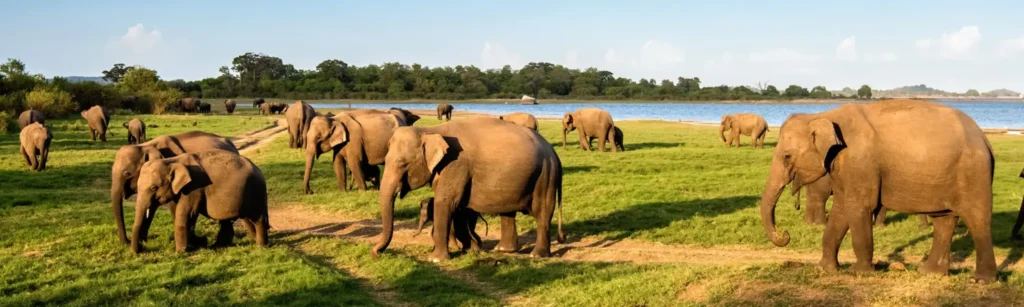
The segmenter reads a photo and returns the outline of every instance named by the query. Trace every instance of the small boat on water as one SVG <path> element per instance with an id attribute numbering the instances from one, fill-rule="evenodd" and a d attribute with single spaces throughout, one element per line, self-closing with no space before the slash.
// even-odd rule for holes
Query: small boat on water
<path id="1" fill-rule="evenodd" d="M 521 104 L 524 105 L 534 105 L 538 104 L 537 100 L 536 98 L 525 95 L 523 95 L 523 96 L 521 99 Z"/>

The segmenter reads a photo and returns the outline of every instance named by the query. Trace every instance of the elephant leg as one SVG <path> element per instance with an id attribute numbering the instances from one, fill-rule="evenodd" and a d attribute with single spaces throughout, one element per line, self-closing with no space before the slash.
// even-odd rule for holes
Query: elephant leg
<path id="1" fill-rule="evenodd" d="M 31 160 L 24 146 L 19 146 L 20 151 L 24 159 L 26 164 L 29 168 L 33 167 Z M 1022 206 L 1024 206 L 1024 200 L 1022 200 Z"/>
<path id="2" fill-rule="evenodd" d="M 874 215 L 874 222 L 873 226 L 878 227 L 884 227 L 886 218 L 887 210 L 885 207 L 879 206 L 879 208 L 875 214 Z"/>
<path id="3" fill-rule="evenodd" d="M 597 136 L 598 144 L 598 151 L 601 152 L 605 152 L 606 145 L 607 139 L 607 133 L 603 133 L 605 134 L 600 134 Z M 613 151 L 615 151 L 614 148 Z"/>
<path id="4" fill-rule="evenodd" d="M 853 241 L 854 252 L 857 259 L 852 268 L 857 271 L 869 272 L 874 270 L 873 263 L 873 238 L 872 217 L 874 210 L 877 205 L 877 201 L 871 201 L 868 206 L 859 205 L 855 203 L 848 203 L 845 209 L 848 213 L 847 217 Z"/>
<path id="5" fill-rule="evenodd" d="M 223 220 L 219 222 L 219 229 L 216 240 L 213 247 L 217 248 L 230 246 L 233 240 L 234 232 L 233 221 L 229 220 Z"/>
<path id="6" fill-rule="evenodd" d="M 454 175 L 440 180 L 436 180 L 433 187 L 435 192 L 434 198 L 433 217 L 433 231 L 432 235 L 434 242 L 434 250 L 428 258 L 433 262 L 438 262 L 450 259 L 448 247 L 453 215 L 461 203 L 463 198 L 469 196 L 464 194 L 469 180 L 468 176 L 462 176 Z"/>
<path id="7" fill-rule="evenodd" d="M 354 159 L 347 159 L 348 161 L 349 169 L 351 170 L 352 176 L 353 185 L 360 191 L 366 191 L 365 177 L 363 173 L 363 163 Z"/>
<path id="8" fill-rule="evenodd" d="M 517 252 L 520 248 L 518 241 L 518 235 L 515 218 L 516 212 L 508 213 L 501 214 L 501 238 L 498 245 L 494 249 L 495 251 L 512 253 Z"/>
<path id="9" fill-rule="evenodd" d="M 257 235 L 255 224 L 249 219 L 241 219 L 242 224 L 245 228 L 247 234 L 251 239 L 255 239 Z"/>
<path id="10" fill-rule="evenodd" d="M 343 154 L 337 154 L 333 161 L 333 167 L 336 178 L 338 189 L 341 191 L 346 192 L 348 191 L 346 171 L 345 166 L 346 162 Z"/>
<path id="11" fill-rule="evenodd" d="M 35 149 L 32 149 L 31 152 L 30 152 L 23 147 L 21 147 L 22 153 L 30 170 L 35 170 L 38 162 L 35 153 Z"/>
<path id="12" fill-rule="evenodd" d="M 960 198 L 967 204 L 960 207 L 966 208 L 957 212 L 964 220 L 973 239 L 974 243 L 976 263 L 974 278 L 976 281 L 985 283 L 994 281 L 996 280 L 997 270 L 994 257 L 993 245 L 991 235 L 992 199 L 991 191 L 984 194 L 971 198 Z"/>
<path id="13" fill-rule="evenodd" d="M 454 214 L 453 221 L 452 238 L 456 239 L 461 245 L 461 249 L 465 251 L 479 251 L 480 249 L 479 245 L 474 236 L 475 227 L 477 218 L 477 213 L 468 209 L 463 209 Z"/>
<path id="14" fill-rule="evenodd" d="M 919 216 L 920 218 L 919 229 L 924 229 L 928 228 L 929 224 L 928 220 L 928 216 L 923 214 L 920 214 Z"/>
<path id="15" fill-rule="evenodd" d="M 106 142 L 107 141 L 106 136 L 106 131 L 105 129 L 101 129 L 97 132 L 99 133 L 99 137 L 102 142 Z"/>
<path id="16" fill-rule="evenodd" d="M 539 209 L 532 212 L 536 220 L 536 231 L 537 235 L 535 247 L 531 253 L 531 257 L 546 257 L 550 256 L 550 230 L 551 222 L 556 204 L 555 189 L 546 185 L 542 176 L 541 181 L 536 189 L 540 190 L 534 193 L 532 208 Z M 561 230 L 559 230 L 560 240 L 562 235 Z M 547 183 L 554 183 L 550 179 Z"/>
<path id="17" fill-rule="evenodd" d="M 804 217 L 805 223 L 821 225 L 826 224 L 826 215 L 825 210 L 827 199 L 827 193 L 824 200 L 820 195 L 816 195 L 812 191 L 813 184 L 808 186 L 807 199 L 807 205 L 805 209 Z"/>
<path id="18" fill-rule="evenodd" d="M 259 218 L 252 220 L 245 220 L 247 225 L 253 225 L 254 230 L 253 231 L 255 235 L 254 238 L 258 246 L 264 247 L 268 246 L 268 232 L 270 227 L 269 222 L 269 218 L 267 214 L 263 213 Z"/>
<path id="19" fill-rule="evenodd" d="M 1012 229 L 1011 234 L 1012 239 L 1017 240 L 1024 240 L 1024 238 L 1019 234 L 1020 230 L 1024 224 L 1024 197 L 1022 197 L 1021 203 L 1019 209 L 1017 218 L 1015 223 Z"/>
<path id="20" fill-rule="evenodd" d="M 731 148 L 734 140 L 736 144 L 737 148 L 741 147 L 741 142 L 740 138 L 739 131 L 737 128 L 733 128 L 730 133 L 730 141 L 729 145 Z"/>
<path id="21" fill-rule="evenodd" d="M 932 247 L 925 263 L 917 269 L 920 273 L 926 273 L 946 275 L 949 271 L 950 251 L 951 242 L 954 230 L 958 217 L 954 215 L 947 215 L 933 218 L 934 226 Z"/>
<path id="22" fill-rule="evenodd" d="M 591 151 L 591 147 L 588 140 L 589 140 L 587 135 L 581 130 L 583 129 L 577 129 L 578 131 L 579 141 L 581 149 L 587 151 Z"/>
<path id="23" fill-rule="evenodd" d="M 176 250 L 178 253 L 186 252 L 188 244 L 190 217 L 188 206 L 180 204 L 175 213 L 174 226 L 174 235 Z"/>
<path id="24" fill-rule="evenodd" d="M 823 249 L 823 253 L 822 258 L 818 264 L 827 271 L 837 271 L 839 267 L 838 258 L 838 251 L 843 240 L 849 229 L 849 224 L 846 218 L 846 213 L 842 211 L 843 205 L 837 197 L 833 199 L 833 206 L 824 232 L 822 241 Z"/>

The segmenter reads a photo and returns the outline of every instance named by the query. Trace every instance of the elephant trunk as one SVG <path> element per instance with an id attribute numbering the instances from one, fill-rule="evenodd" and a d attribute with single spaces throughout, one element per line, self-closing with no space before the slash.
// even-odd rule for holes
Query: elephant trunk
<path id="1" fill-rule="evenodd" d="M 722 126 L 721 124 L 718 130 L 718 133 L 720 137 L 720 141 L 724 143 L 726 142 L 726 139 L 724 135 L 725 127 L 724 123 Z"/>
<path id="2" fill-rule="evenodd" d="M 569 131 L 569 130 L 563 127 L 562 133 L 563 137 L 563 141 L 562 143 L 563 145 L 563 149 L 567 149 L 567 144 L 566 146 L 567 140 L 567 134 Z"/>
<path id="3" fill-rule="evenodd" d="M 779 198 L 785 187 L 789 182 L 789 175 L 786 170 L 781 161 L 774 159 L 772 163 L 770 174 L 761 198 L 761 215 L 762 221 L 766 234 L 771 242 L 777 246 L 782 247 L 787 246 L 790 241 L 790 236 L 787 230 L 776 229 L 775 216 L 775 209 Z"/>
<path id="4" fill-rule="evenodd" d="M 416 234 L 415 232 L 414 237 L 419 235 L 422 231 L 423 228 L 427 223 L 432 221 L 433 202 L 432 198 L 423 200 L 421 203 L 420 214 Z"/>
<path id="5" fill-rule="evenodd" d="M 371 252 L 373 257 L 377 257 L 380 253 L 384 252 L 390 243 L 393 237 L 394 215 L 394 201 L 401 191 L 401 182 L 402 174 L 390 170 L 390 167 L 386 167 L 384 175 L 381 180 L 382 184 L 379 193 L 379 199 L 382 224 L 382 231 L 380 239 L 373 248 Z"/>
<path id="6" fill-rule="evenodd" d="M 305 164 L 303 181 L 304 193 L 307 194 L 313 194 L 313 191 L 311 190 L 309 182 L 310 182 L 311 172 L 314 161 L 317 157 L 317 151 L 315 142 L 307 140 L 306 145 Z"/>
<path id="7" fill-rule="evenodd" d="M 116 234 L 119 238 L 122 244 L 130 244 L 126 235 L 123 214 L 124 185 L 125 185 L 124 179 L 119 176 L 115 176 L 112 181 L 112 184 L 110 192 L 110 197 L 116 226 L 117 226 Z"/>
<path id="8" fill-rule="evenodd" d="M 141 249 L 142 240 L 144 240 L 145 234 L 148 233 L 149 222 L 152 217 L 152 213 L 150 209 L 153 206 L 145 201 L 151 198 L 147 195 L 143 195 L 140 193 L 137 198 L 136 207 L 136 216 L 135 214 L 131 243 L 131 251 L 135 253 L 140 253 L 142 248 Z"/>

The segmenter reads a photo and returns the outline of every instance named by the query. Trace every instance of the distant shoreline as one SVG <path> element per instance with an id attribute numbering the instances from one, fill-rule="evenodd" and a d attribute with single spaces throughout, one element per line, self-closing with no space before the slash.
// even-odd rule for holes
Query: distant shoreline
<path id="1" fill-rule="evenodd" d="M 539 104 L 589 103 L 600 104 L 776 104 L 783 105 L 868 103 L 881 99 L 808 99 L 786 100 L 725 100 L 705 101 L 683 100 L 660 100 L 656 101 L 644 100 L 598 100 L 576 99 L 540 99 Z M 520 100 L 510 99 L 489 99 L 455 100 L 410 99 L 406 100 L 372 100 L 331 99 L 327 100 L 303 100 L 311 104 L 387 104 L 391 103 L 402 104 L 428 104 L 445 102 L 450 103 L 483 104 L 498 104 L 521 105 Z M 1024 103 L 1024 99 L 1018 98 L 943 98 L 918 98 L 940 102 L 996 103 Z M 287 102 L 299 100 L 294 99 L 263 98 L 269 102 Z M 243 105 L 247 101 L 251 102 L 252 98 L 230 98 Z M 214 101 L 226 100 L 228 98 L 202 98 Z"/>

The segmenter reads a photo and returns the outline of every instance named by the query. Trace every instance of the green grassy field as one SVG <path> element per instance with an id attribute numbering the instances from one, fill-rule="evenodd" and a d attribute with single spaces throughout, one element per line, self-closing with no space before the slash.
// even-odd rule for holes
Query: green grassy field
<path id="1" fill-rule="evenodd" d="M 118 126 L 127 116 L 115 116 L 109 143 L 90 142 L 84 119 L 47 121 L 55 136 L 47 172 L 30 173 L 19 155 L 17 134 L 0 135 L 0 305 L 382 305 L 415 306 L 545 305 L 628 306 L 699 305 L 1007 305 L 1024 303 L 1024 278 L 1016 265 L 1024 253 L 1024 244 L 1008 240 L 1024 185 L 1017 175 L 1024 164 L 1024 137 L 991 136 L 997 159 L 993 231 L 1002 282 L 990 285 L 969 284 L 974 262 L 972 241 L 961 227 L 954 239 L 953 254 L 958 267 L 948 278 L 916 274 L 916 262 L 908 261 L 906 272 L 892 267 L 868 274 L 821 272 L 810 262 L 755 264 L 651 264 L 533 259 L 486 252 L 458 254 L 448 263 L 425 262 L 430 246 L 395 244 L 379 260 L 369 257 L 369 243 L 302 232 L 271 232 L 271 248 L 257 248 L 249 238 L 237 238 L 235 246 L 218 250 L 202 249 L 183 255 L 174 254 L 168 212 L 158 212 L 144 253 L 136 256 L 114 238 L 108 193 L 111 161 L 116 148 L 126 143 L 124 129 Z M 794 239 L 788 248 L 776 248 L 767 241 L 761 227 L 757 204 L 771 158 L 771 149 L 723 148 L 715 135 L 715 128 L 656 121 L 617 122 L 626 135 L 626 153 L 582 152 L 574 143 L 562 150 L 558 121 L 541 121 L 541 133 L 554 144 L 563 162 L 565 229 L 572 239 L 649 242 L 690 249 L 747 251 L 754 256 L 782 250 L 820 256 L 821 226 L 805 225 L 789 194 L 782 198 L 777 211 L 779 226 L 790 231 Z M 273 208 L 291 207 L 357 218 L 378 218 L 377 191 L 338 192 L 328 157 L 321 157 L 314 169 L 313 195 L 303 195 L 301 186 L 303 158 L 299 150 L 287 149 L 287 136 L 282 136 L 247 154 L 265 172 Z M 265 127 L 272 119 L 252 115 L 241 99 L 238 116 L 139 116 L 147 123 L 159 126 L 148 130 L 150 136 L 199 129 L 230 136 Z M 932 230 L 918 230 L 916 218 L 890 212 L 888 227 L 875 230 L 876 261 L 916 259 L 928 253 Z M 418 201 L 431 193 L 421 188 L 397 203 L 396 214 L 401 221 L 416 218 Z M 529 217 L 519 217 L 520 234 L 532 233 L 535 224 Z M 211 238 L 216 228 L 202 220 L 196 230 Z M 765 144 L 773 147 L 778 131 L 772 131 Z M 433 119 L 424 119 L 416 125 L 437 125 Z M 850 253 L 848 238 L 842 253 Z M 125 209 L 129 222 L 134 213 Z"/>

